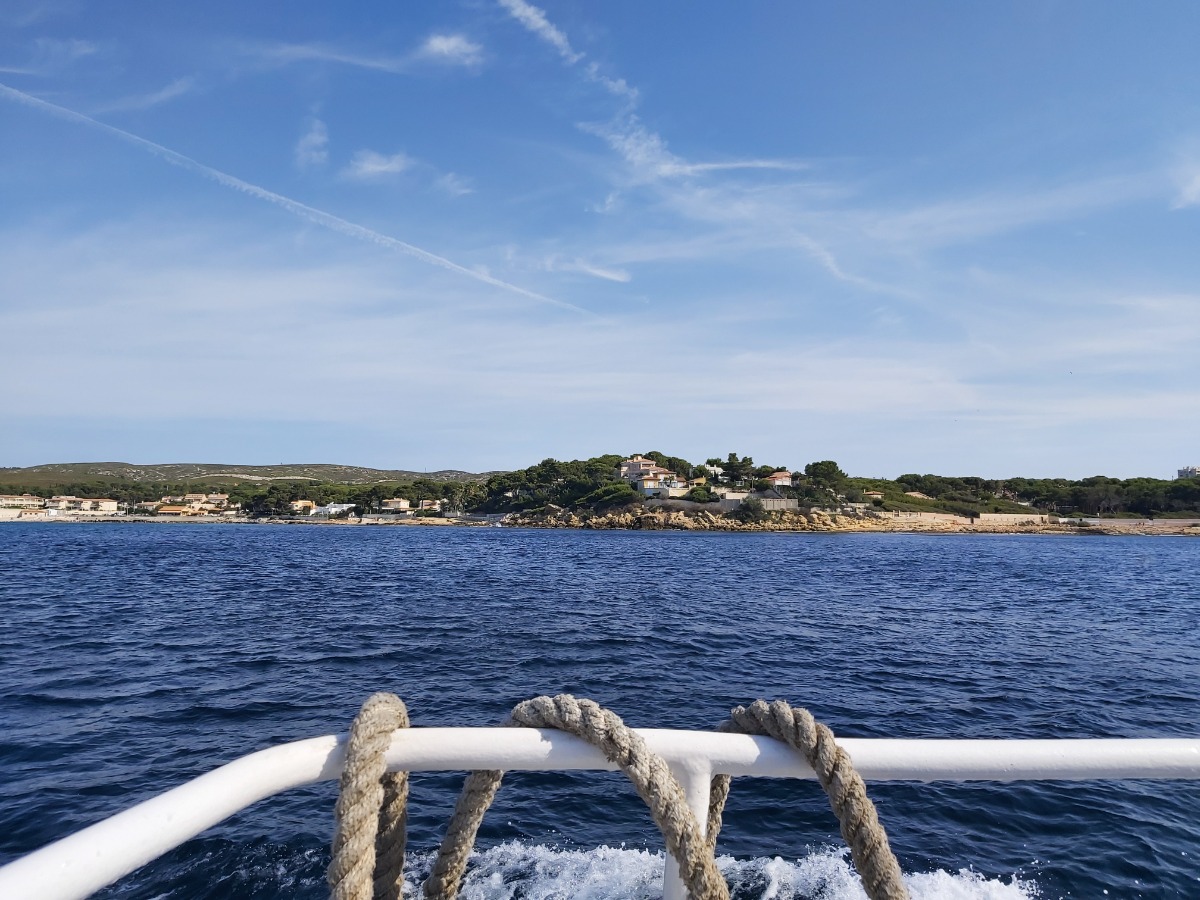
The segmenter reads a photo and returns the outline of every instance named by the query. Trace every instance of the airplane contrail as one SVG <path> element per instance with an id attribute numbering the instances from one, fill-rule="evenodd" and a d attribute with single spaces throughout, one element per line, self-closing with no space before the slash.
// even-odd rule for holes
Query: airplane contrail
<path id="1" fill-rule="evenodd" d="M 203 176 L 220 184 L 273 204 L 305 220 L 353 238 L 400 251 L 424 262 L 525 297 L 588 315 L 592 314 L 577 306 L 529 290 L 467 267 L 413 245 L 304 204 L 211 167 L 154 142 L 64 107 L 46 101 L 0 83 L 0 96 L 68 120 L 94 127 L 145 150 L 171 164 Z"/>

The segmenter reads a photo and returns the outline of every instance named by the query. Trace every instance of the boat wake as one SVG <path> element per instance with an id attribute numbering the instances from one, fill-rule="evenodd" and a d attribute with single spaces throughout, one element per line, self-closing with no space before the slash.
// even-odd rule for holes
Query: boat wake
<path id="1" fill-rule="evenodd" d="M 465 900 L 561 900 L 572 897 L 587 900 L 650 900 L 661 897 L 664 854 L 634 849 L 603 847 L 590 850 L 566 850 L 511 841 L 475 855 L 460 895 Z M 743 860 L 720 856 L 718 864 L 730 883 L 735 900 L 865 900 L 866 895 L 845 851 L 828 847 L 793 862 L 778 857 Z M 914 900 L 1022 900 L 1039 896 L 1033 882 L 991 880 L 966 870 L 956 873 L 942 871 L 910 875 L 905 879 Z M 433 862 L 432 856 L 415 858 L 414 891 L 424 870 Z"/>
<path id="2" fill-rule="evenodd" d="M 218 838 L 203 838 L 191 842 L 96 896 L 126 900 L 199 900 L 328 898 L 324 872 L 329 860 L 327 850 L 305 840 L 303 849 L 293 840 L 281 845 L 261 838 L 244 843 Z M 569 849 L 510 841 L 472 855 L 470 867 L 460 893 L 461 900 L 660 900 L 664 854 L 631 848 L 603 846 L 589 850 Z M 718 864 L 730 883 L 733 900 L 867 900 L 844 849 L 830 847 L 816 850 L 801 859 L 719 857 Z M 1033 900 L 1042 896 L 1034 882 L 1014 877 L 1002 881 L 965 870 L 957 872 L 937 871 L 905 876 L 912 900 Z M 416 898 L 436 855 L 432 852 L 409 853 L 405 898 Z"/>

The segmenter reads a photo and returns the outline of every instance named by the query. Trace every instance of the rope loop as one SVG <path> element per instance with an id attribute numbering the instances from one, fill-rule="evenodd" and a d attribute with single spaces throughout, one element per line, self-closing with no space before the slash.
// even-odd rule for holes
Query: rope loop
<path id="1" fill-rule="evenodd" d="M 786 701 L 778 700 L 768 703 L 759 699 L 747 707 L 734 707 L 729 721 L 720 726 L 720 730 L 746 734 L 767 736 L 786 743 L 801 753 L 815 773 L 830 802 L 870 900 L 909 900 L 899 864 L 890 846 L 874 805 L 867 795 L 864 782 L 855 769 L 849 756 L 836 742 L 833 732 L 826 726 L 816 721 L 807 709 L 790 706 Z M 728 794 L 729 776 L 718 776 L 714 779 L 713 802 L 719 793 Z M 710 825 L 710 840 L 715 842 L 716 831 L 720 826 L 720 813 L 717 809 L 715 828 Z M 710 806 L 710 823 L 714 817 Z"/>
<path id="2" fill-rule="evenodd" d="M 331 864 L 327 876 L 332 900 L 402 900 L 408 782 L 407 772 L 387 773 L 385 755 L 394 731 L 410 726 L 405 704 L 394 694 L 379 691 L 366 700 L 351 727 L 335 813 L 335 832 Z"/>
<path id="3" fill-rule="evenodd" d="M 333 856 L 328 875 L 332 900 L 402 900 L 408 773 L 386 773 L 385 753 L 396 729 L 409 727 L 405 705 L 394 694 L 378 693 L 367 699 L 352 725 L 337 806 Z M 705 836 L 665 760 L 613 712 L 592 701 L 562 694 L 536 697 L 516 705 L 506 726 L 563 730 L 597 748 L 628 777 L 647 806 L 679 868 L 691 900 L 729 900 L 729 889 L 715 862 L 715 847 L 731 777 L 719 774 L 712 781 Z M 827 794 L 870 900 L 909 900 L 901 873 L 875 809 L 847 753 L 837 745 L 833 733 L 806 710 L 778 700 L 769 704 L 761 701 L 731 710 L 731 719 L 718 727 L 721 731 L 766 736 L 786 743 L 804 756 Z M 485 770 L 469 773 L 421 894 L 427 900 L 455 900 L 480 826 L 502 782 L 503 771 Z"/>

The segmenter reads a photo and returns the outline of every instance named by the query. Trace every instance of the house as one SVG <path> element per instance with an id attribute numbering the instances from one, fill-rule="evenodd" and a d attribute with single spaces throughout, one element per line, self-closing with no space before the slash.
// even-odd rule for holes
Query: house
<path id="1" fill-rule="evenodd" d="M 657 465 L 652 459 L 639 455 L 635 455 L 619 464 L 618 473 L 619 477 L 628 481 L 632 481 L 642 474 L 659 473 L 669 471 Z"/>
<path id="2" fill-rule="evenodd" d="M 314 515 L 331 517 L 343 515 L 351 511 L 355 508 L 356 504 L 348 503 L 330 503 L 325 506 L 319 507 L 314 510 Z"/>
<path id="3" fill-rule="evenodd" d="M 871 501 L 878 500 L 883 500 L 885 496 L 883 492 L 877 491 L 866 491 L 862 493 L 864 497 Z"/>
<path id="4" fill-rule="evenodd" d="M 648 496 L 665 498 L 681 497 L 687 494 L 690 488 L 687 482 L 679 478 L 675 473 L 657 467 L 658 471 L 645 474 L 631 480 L 633 484 L 640 492 Z"/>
<path id="5" fill-rule="evenodd" d="M 296 500 L 290 502 L 289 506 L 293 514 L 300 515 L 312 515 L 317 505 L 312 500 Z"/>
<path id="6" fill-rule="evenodd" d="M 118 501 L 110 498 L 79 498 L 72 495 L 60 495 L 47 500 L 45 505 L 47 509 L 58 511 L 83 512 L 116 513 L 118 509 Z"/>
<path id="7" fill-rule="evenodd" d="M 444 500 L 420 500 L 418 503 L 417 510 L 422 511 L 433 511 L 440 510 L 445 502 Z"/>
<path id="8" fill-rule="evenodd" d="M 765 480 L 769 482 L 772 488 L 789 487 L 793 485 L 792 476 L 790 472 L 783 470 L 779 470 L 768 476 Z"/>
<path id="9" fill-rule="evenodd" d="M 1200 477 L 1200 466 L 1186 466 L 1179 469 L 1177 473 L 1177 478 L 1180 479 Z"/>
<path id="10" fill-rule="evenodd" d="M 28 494 L 23 494 L 19 495 L 0 495 L 0 507 L 7 508 L 27 509 L 40 508 L 44 507 L 46 503 L 45 499 Z"/>
<path id="11" fill-rule="evenodd" d="M 749 491 L 723 487 L 718 487 L 713 491 L 721 500 L 742 502 L 750 495 Z"/>
<path id="12" fill-rule="evenodd" d="M 409 499 L 404 498 L 390 498 L 382 501 L 381 506 L 382 510 L 386 512 L 408 512 L 411 508 Z"/>
<path id="13" fill-rule="evenodd" d="M 228 506 L 229 502 L 229 495 L 224 493 L 213 493 L 207 495 L 207 502 L 218 508 L 224 508 Z"/>
<path id="14" fill-rule="evenodd" d="M 172 515 L 177 516 L 196 515 L 197 511 L 189 506 L 174 504 L 165 504 L 158 507 L 157 514 L 161 516 L 168 516 Z"/>

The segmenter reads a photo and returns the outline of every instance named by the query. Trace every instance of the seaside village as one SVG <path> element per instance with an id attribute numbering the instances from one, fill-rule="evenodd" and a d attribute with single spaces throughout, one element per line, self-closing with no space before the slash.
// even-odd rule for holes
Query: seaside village
<path id="1" fill-rule="evenodd" d="M 176 496 L 163 496 L 160 500 L 126 504 L 110 498 L 88 498 L 65 495 L 45 498 L 29 494 L 13 495 L 0 495 L 0 520 L 9 519 L 99 518 L 104 517 L 150 515 L 169 518 L 195 518 L 204 517 L 233 519 L 243 516 L 240 504 L 231 503 L 228 493 L 189 493 Z M 371 518 L 400 518 L 441 513 L 446 507 L 446 500 L 428 500 L 410 501 L 404 498 L 392 498 L 382 501 L 381 509 L 371 514 Z M 293 516 L 302 518 L 313 517 L 334 518 L 347 516 L 356 508 L 354 503 L 332 503 L 321 506 L 310 500 L 296 500 L 289 504 Z"/>
<path id="2" fill-rule="evenodd" d="M 642 494 L 650 505 L 668 503 L 681 508 L 700 507 L 717 512 L 730 512 L 752 495 L 769 511 L 796 510 L 800 503 L 779 493 L 778 489 L 793 486 L 793 474 L 781 469 L 763 478 L 770 486 L 765 490 L 752 491 L 744 486 L 727 484 L 720 466 L 704 465 L 707 476 L 685 478 L 639 454 L 622 461 L 615 474 Z M 18 495 L 0 495 L 0 520 L 104 517 L 149 515 L 168 518 L 239 518 L 243 514 L 239 504 L 231 503 L 228 493 L 188 493 L 129 505 L 110 498 L 85 498 L 68 495 L 45 498 L 27 493 Z M 379 507 L 361 518 L 380 522 L 420 516 L 461 516 L 462 512 L 451 510 L 446 499 L 411 500 L 397 497 L 381 500 Z M 310 500 L 302 499 L 290 502 L 291 517 L 343 518 L 352 514 L 356 504 L 338 503 L 319 505 Z M 885 496 L 877 491 L 864 491 L 861 503 L 840 502 L 840 512 L 856 515 L 872 515 L 871 504 Z M 979 518 L 997 523 L 1030 520 L 1049 521 L 1049 516 L 982 513 Z M 717 498 L 715 503 L 697 504 L 681 499 L 700 486 Z M 962 517 L 940 512 L 896 512 L 888 515 L 955 520 Z M 1200 467 L 1190 466 L 1178 469 L 1178 479 L 1200 477 Z M 905 496 L 925 500 L 932 499 L 914 490 Z"/>

